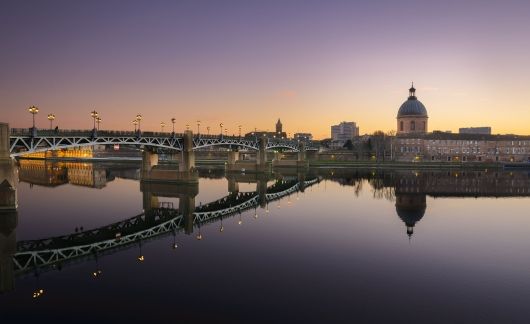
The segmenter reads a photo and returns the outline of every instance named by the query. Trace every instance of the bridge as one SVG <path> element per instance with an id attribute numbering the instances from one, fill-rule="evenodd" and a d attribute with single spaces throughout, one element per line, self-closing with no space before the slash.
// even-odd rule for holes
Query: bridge
<path id="1" fill-rule="evenodd" d="M 178 232 L 185 231 L 188 221 L 194 229 L 224 218 L 239 214 L 244 211 L 251 209 L 256 209 L 261 205 L 260 201 L 264 200 L 266 204 L 290 195 L 319 182 L 321 178 L 313 178 L 309 180 L 278 181 L 273 185 L 268 187 L 264 193 L 256 192 L 235 192 L 215 201 L 198 207 L 192 206 L 182 206 L 178 209 L 163 205 L 153 208 L 149 208 L 137 216 L 92 230 L 39 240 L 21 241 L 17 243 L 16 253 L 12 256 L 14 274 L 17 276 L 29 273 L 37 269 L 41 272 L 52 269 L 58 265 L 62 267 L 68 264 L 78 262 L 92 258 L 97 255 L 107 254 L 170 234 L 176 235 Z M 185 204 L 191 200 L 183 199 Z"/>
<path id="2" fill-rule="evenodd" d="M 284 149 L 289 151 L 298 152 L 302 149 L 300 141 L 289 139 L 272 139 L 256 137 L 249 137 L 195 134 L 190 131 L 179 133 L 146 132 L 71 130 L 41 130 L 37 133 L 29 129 L 14 128 L 9 130 L 9 153 L 11 157 L 22 156 L 26 154 L 78 147 L 100 145 L 128 145 L 139 146 L 153 149 L 173 151 L 182 151 L 188 149 L 196 150 L 216 146 L 220 146 L 258 151 L 263 150 L 269 150 Z M 318 145 L 315 141 L 303 142 L 304 150 L 318 150 Z M 188 147 L 186 138 L 191 138 Z M 0 127 L 8 127 L 7 124 L 1 124 Z"/>

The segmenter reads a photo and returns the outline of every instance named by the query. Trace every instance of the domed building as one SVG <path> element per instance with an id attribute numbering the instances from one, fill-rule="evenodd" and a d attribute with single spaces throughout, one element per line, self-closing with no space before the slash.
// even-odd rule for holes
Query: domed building
<path id="1" fill-rule="evenodd" d="M 415 94 L 416 90 L 412 84 L 411 88 L 409 90 L 409 96 L 407 100 L 400 107 L 397 116 L 397 134 L 408 134 L 412 133 L 417 134 L 422 134 L 427 133 L 428 129 L 428 116 L 427 111 L 425 107 L 417 98 Z"/>

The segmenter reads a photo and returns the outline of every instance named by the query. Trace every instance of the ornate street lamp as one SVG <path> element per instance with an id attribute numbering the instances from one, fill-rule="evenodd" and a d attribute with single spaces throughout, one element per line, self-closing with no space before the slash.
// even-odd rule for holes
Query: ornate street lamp
<path id="1" fill-rule="evenodd" d="M 161 132 L 165 131 L 164 130 L 165 124 L 163 121 L 160 123 L 161 128 Z"/>
<path id="2" fill-rule="evenodd" d="M 200 125 L 201 121 L 199 120 L 197 120 L 197 135 L 201 134 L 200 133 Z"/>
<path id="3" fill-rule="evenodd" d="M 223 123 L 221 123 L 219 124 L 220 128 L 220 135 L 222 138 L 223 130 Z"/>
<path id="4" fill-rule="evenodd" d="M 50 131 L 53 127 L 53 122 L 56 117 L 55 116 L 52 112 L 51 114 L 48 114 L 47 118 L 50 122 Z"/>
<path id="5" fill-rule="evenodd" d="M 242 126 L 240 125 L 238 125 L 239 133 L 239 137 L 241 137 L 241 130 Z"/>
<path id="6" fill-rule="evenodd" d="M 206 127 L 208 136 L 210 135 L 210 126 L 208 126 Z"/>
<path id="7" fill-rule="evenodd" d="M 137 127 L 138 123 L 139 123 L 137 119 L 134 119 L 132 122 L 132 124 L 134 125 L 134 129 L 135 133 L 137 131 Z"/>
<path id="8" fill-rule="evenodd" d="M 93 118 L 93 128 L 95 131 L 96 127 L 96 120 L 98 116 L 99 116 L 97 111 L 93 110 L 91 113 L 91 117 Z"/>
<path id="9" fill-rule="evenodd" d="M 172 118 L 171 120 L 172 124 L 172 133 L 175 133 L 175 126 L 176 118 Z"/>
<path id="10" fill-rule="evenodd" d="M 137 113 L 136 119 L 138 122 L 138 131 L 142 130 L 141 129 L 141 125 L 142 115 L 138 114 Z"/>
<path id="11" fill-rule="evenodd" d="M 101 117 L 98 116 L 96 119 L 97 127 L 98 132 L 100 128 L 100 124 L 102 121 Z"/>
<path id="12" fill-rule="evenodd" d="M 35 129 L 35 115 L 39 112 L 39 108 L 35 106 L 32 106 L 28 108 L 28 111 L 32 114 L 33 118 L 33 129 Z"/>

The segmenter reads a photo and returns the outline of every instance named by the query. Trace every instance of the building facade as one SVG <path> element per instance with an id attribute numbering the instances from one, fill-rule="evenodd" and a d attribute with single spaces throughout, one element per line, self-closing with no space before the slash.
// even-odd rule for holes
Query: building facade
<path id="1" fill-rule="evenodd" d="M 414 134 L 406 134 L 398 135 L 394 140 L 393 146 L 395 159 L 401 161 L 433 161 L 456 162 L 530 162 L 530 136 L 506 135 L 455 134 L 447 133 L 431 133 L 422 135 Z"/>
<path id="2" fill-rule="evenodd" d="M 313 135 L 310 133 L 295 133 L 294 135 L 294 139 L 296 140 L 305 141 L 309 141 L 313 140 Z"/>
<path id="3" fill-rule="evenodd" d="M 331 137 L 332 141 L 340 141 L 345 142 L 352 139 L 357 136 L 359 136 L 359 128 L 355 122 L 346 122 L 344 121 L 339 124 L 331 126 Z"/>
<path id="4" fill-rule="evenodd" d="M 459 128 L 459 133 L 462 134 L 474 134 L 491 135 L 491 127 L 467 127 L 465 128 Z"/>

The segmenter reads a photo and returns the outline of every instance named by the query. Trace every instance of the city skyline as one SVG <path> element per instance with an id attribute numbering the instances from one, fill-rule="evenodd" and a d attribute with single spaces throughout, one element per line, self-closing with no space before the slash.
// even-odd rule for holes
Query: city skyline
<path id="1" fill-rule="evenodd" d="M 243 133 L 255 130 L 274 130 L 274 123 L 279 116 L 287 133 L 310 132 L 318 139 L 329 137 L 329 126 L 345 120 L 358 122 L 363 133 L 395 130 L 397 108 L 406 100 L 410 82 L 414 81 L 418 97 L 429 110 L 429 129 L 457 132 L 460 127 L 491 126 L 493 133 L 530 134 L 527 84 L 530 80 L 530 44 L 526 32 L 530 26 L 530 4 L 520 1 L 482 1 L 434 3 L 416 1 L 373 3 L 357 2 L 270 2 L 261 4 L 233 1 L 227 5 L 214 2 L 194 2 L 164 3 L 128 2 L 126 8 L 118 2 L 94 2 L 79 4 L 58 1 L 52 2 L 3 3 L 0 15 L 5 26 L 0 32 L 0 39 L 8 50 L 0 53 L 3 73 L 0 82 L 0 103 L 4 120 L 14 127 L 31 127 L 31 117 L 26 109 L 32 105 L 38 106 L 37 127 L 48 128 L 47 113 L 56 114 L 54 125 L 69 129 L 92 127 L 91 111 L 95 109 L 102 115 L 102 129 L 133 130 L 132 121 L 137 114 L 143 114 L 142 130 L 158 131 L 162 120 L 170 130 L 171 118 L 176 117 L 175 129 L 184 130 L 187 124 L 195 131 L 197 119 L 201 121 L 201 130 L 210 125 L 212 134 L 217 132 L 221 121 L 230 134 L 237 134 L 239 124 Z"/>

